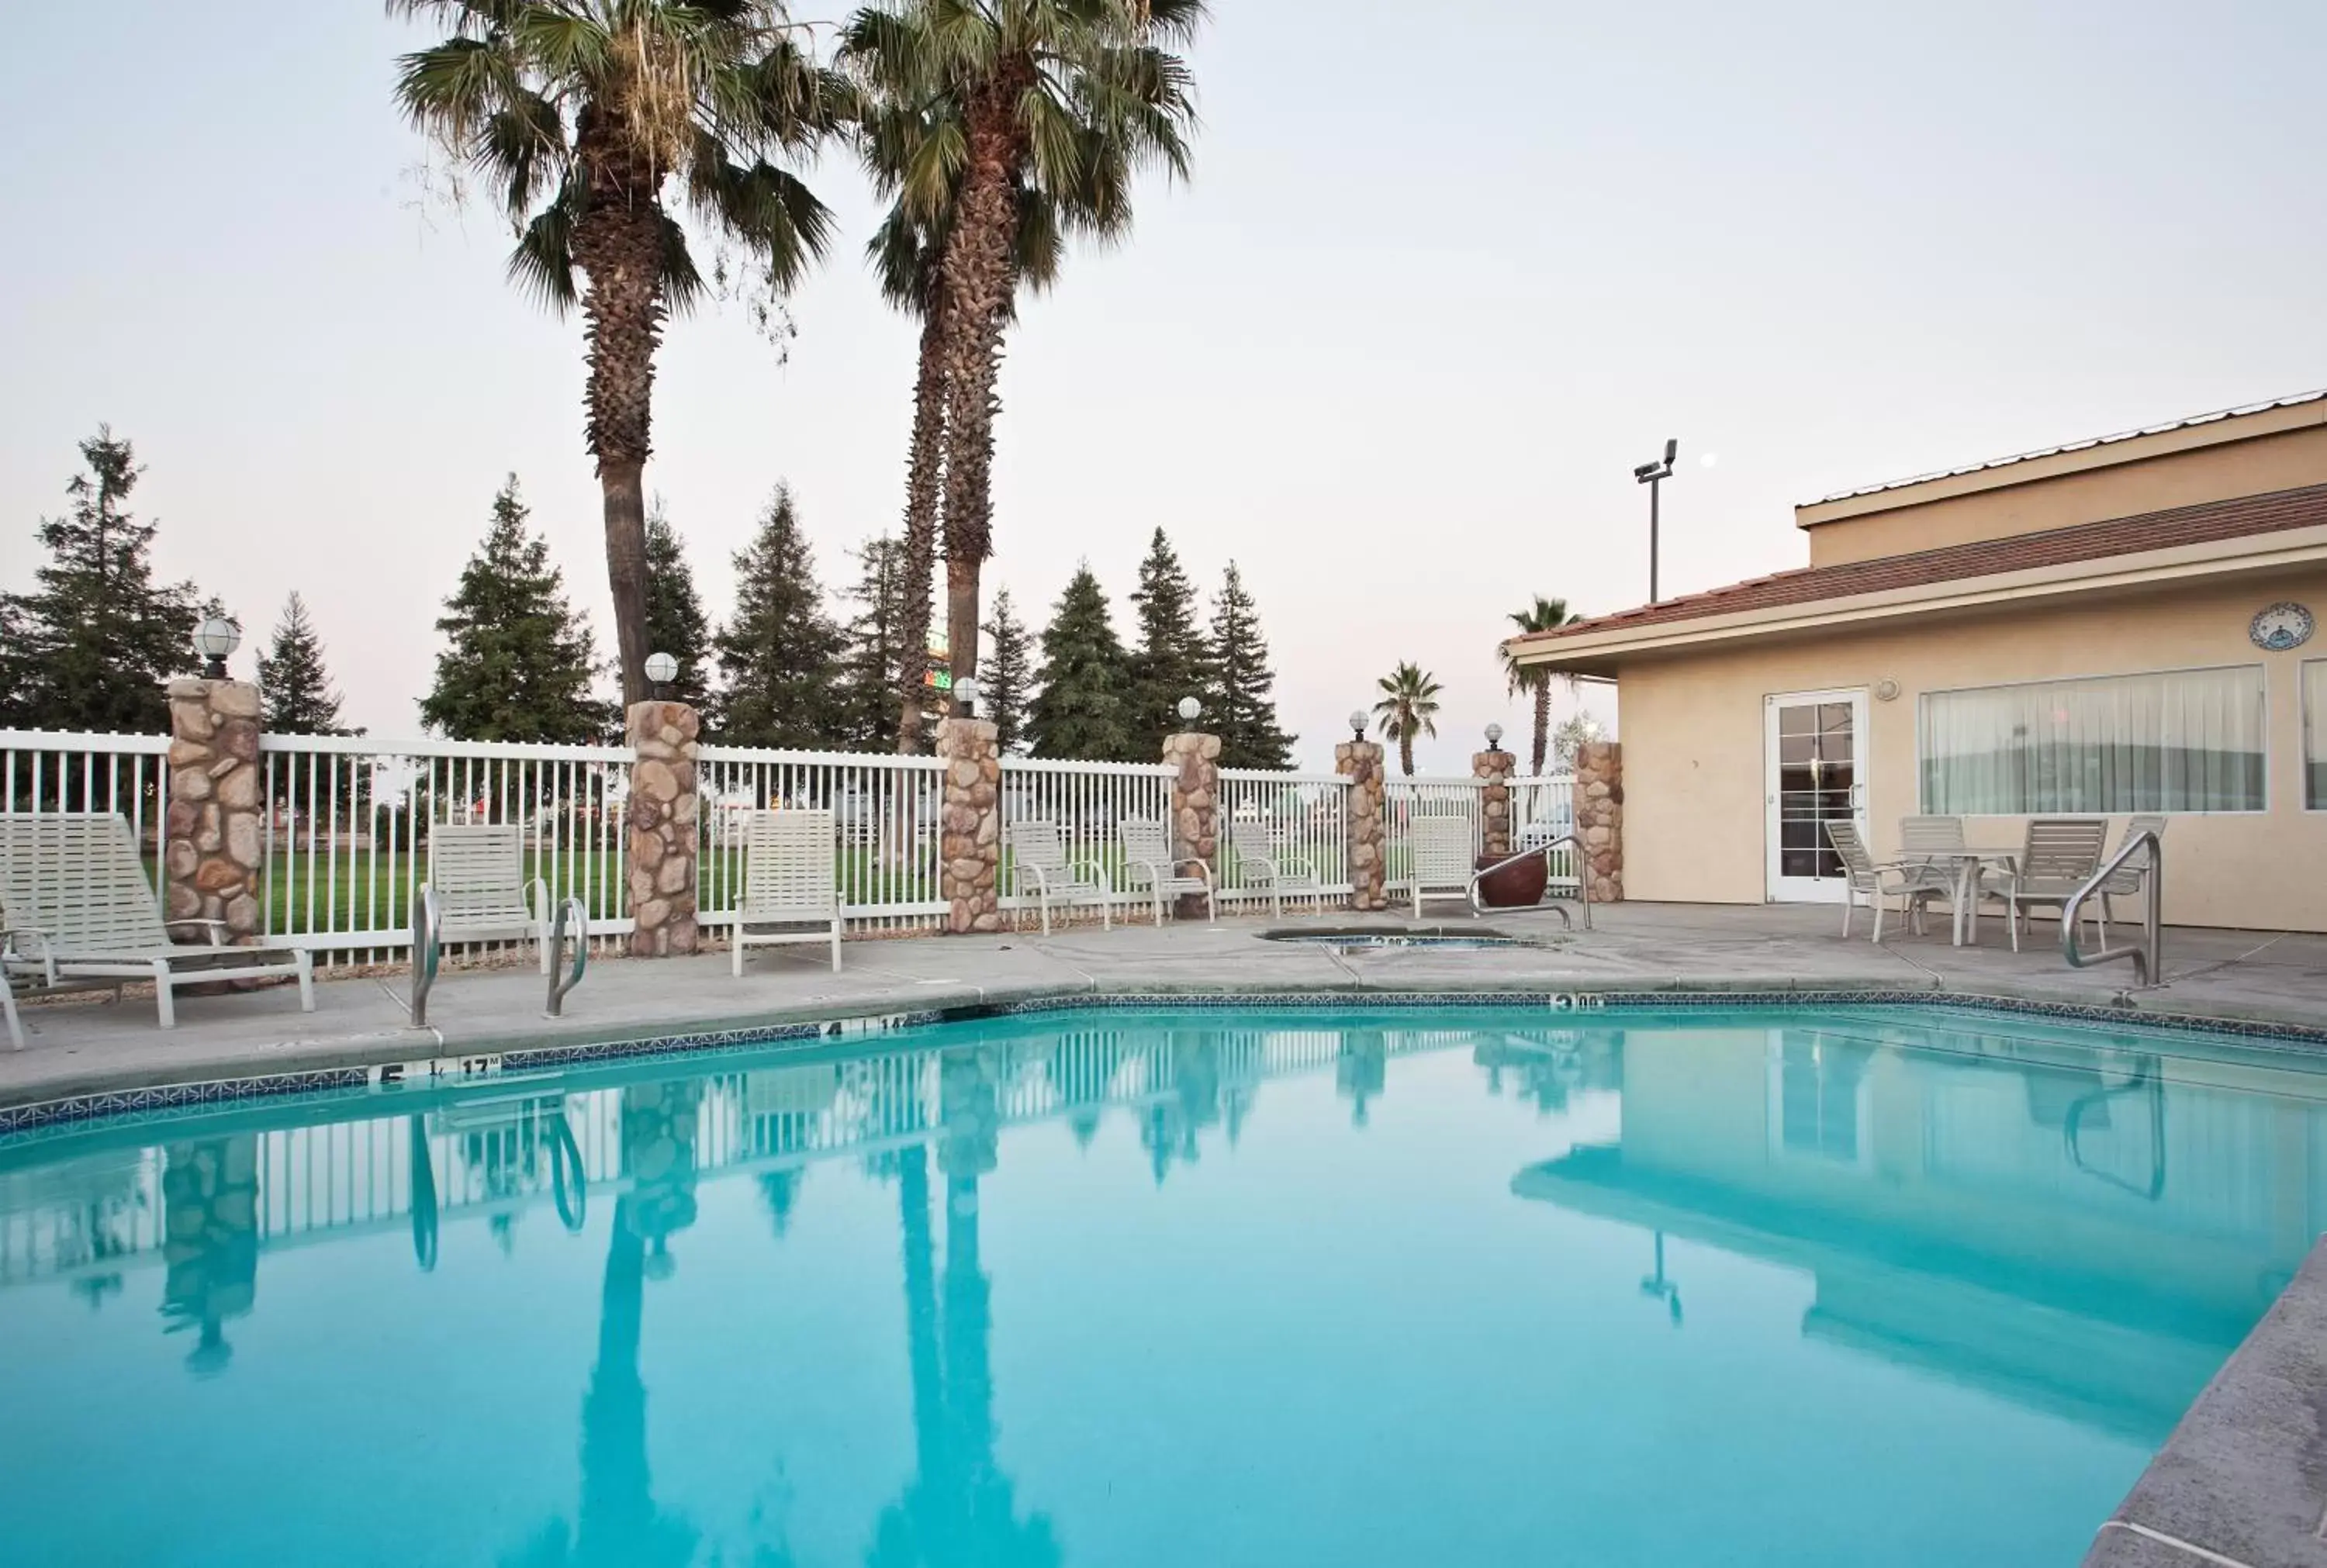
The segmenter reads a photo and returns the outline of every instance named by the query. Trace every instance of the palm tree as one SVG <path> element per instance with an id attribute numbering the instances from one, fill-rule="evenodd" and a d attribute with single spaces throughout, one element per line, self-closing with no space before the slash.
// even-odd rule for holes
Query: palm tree
<path id="1" fill-rule="evenodd" d="M 980 574 L 991 549 L 990 474 L 1001 342 L 1016 299 L 1020 192 L 1032 188 L 1059 200 L 1061 218 L 1106 237 L 1127 230 L 1132 172 L 1158 163 L 1175 177 L 1187 173 L 1187 135 L 1194 121 L 1192 83 L 1185 62 L 1170 49 L 1191 39 L 1206 14 L 1207 0 L 874 0 L 850 23 L 858 58 L 903 102 L 925 106 L 933 128 L 898 180 L 897 197 L 911 221 L 937 236 L 944 425 L 942 525 L 948 568 L 948 653 L 957 680 L 975 674 L 978 658 Z"/>
<path id="2" fill-rule="evenodd" d="M 578 303 L 587 324 L 587 440 L 599 472 L 624 703 L 646 697 L 647 589 L 643 468 L 650 452 L 653 361 L 665 318 L 696 304 L 706 290 L 682 225 L 665 201 L 668 184 L 701 226 L 750 258 L 771 293 L 788 289 L 826 247 L 832 225 L 828 210 L 773 157 L 805 154 L 830 130 L 846 106 L 840 81 L 801 51 L 780 0 L 387 0 L 391 15 L 431 17 L 449 28 L 445 41 L 398 59 L 396 97 L 407 119 L 494 190 L 519 238 L 508 266 L 512 281 L 561 315 Z"/>
<path id="3" fill-rule="evenodd" d="M 1519 663 L 1508 641 L 1500 649 L 1509 694 L 1529 693 L 1534 700 L 1530 775 L 1542 775 L 1550 733 L 1550 696 L 1552 672 L 1541 666 L 1527 667 Z M 1537 594 L 1528 608 L 1508 615 L 1521 634 L 1547 632 L 1566 624 L 1572 619 L 1565 601 Z M 1562 671 L 1565 682 L 1573 691 L 1575 677 Z"/>
<path id="4" fill-rule="evenodd" d="M 1442 687 L 1433 676 L 1410 662 L 1400 662 L 1388 676 L 1379 678 L 1377 685 L 1384 695 L 1374 706 L 1378 730 L 1385 737 L 1395 738 L 1398 745 L 1402 772 L 1409 778 L 1414 774 L 1413 742 L 1417 733 L 1436 737 L 1435 720 Z"/>
<path id="5" fill-rule="evenodd" d="M 904 535 L 905 611 L 898 631 L 902 648 L 898 751 L 909 754 L 919 749 L 946 427 L 943 350 L 947 340 L 941 268 L 945 239 L 953 221 L 950 202 L 923 220 L 899 191 L 919 161 L 959 131 L 950 98 L 919 101 L 909 72 L 921 51 L 909 31 L 921 17 L 864 12 L 843 33 L 842 61 L 864 89 L 857 125 L 859 153 L 878 190 L 894 199 L 890 211 L 865 249 L 886 301 L 921 321 L 908 471 Z M 1016 263 L 1021 285 L 1040 293 L 1055 281 L 1062 251 L 1061 216 L 1055 196 L 1020 183 Z"/>

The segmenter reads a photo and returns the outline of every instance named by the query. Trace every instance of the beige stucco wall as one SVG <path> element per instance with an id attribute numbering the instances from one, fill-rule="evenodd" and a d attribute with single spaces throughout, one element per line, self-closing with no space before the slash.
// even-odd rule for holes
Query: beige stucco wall
<path id="1" fill-rule="evenodd" d="M 1796 515 L 1809 536 L 1811 565 L 1824 566 L 2055 528 L 2327 482 L 2327 404 L 2250 419 L 2304 417 L 2299 425 L 2243 439 L 2201 445 L 2104 448 L 1864 497 L 1804 507 Z M 2229 426 L 2199 427 L 2218 436 Z"/>
<path id="2" fill-rule="evenodd" d="M 1624 765 L 1626 896 L 1653 901 L 1762 902 L 1765 890 L 1764 696 L 1773 694 L 1901 683 L 1896 701 L 1870 701 L 1869 819 L 1878 854 L 1897 850 L 1898 817 L 1918 811 L 1917 699 L 1923 691 L 2042 679 L 2248 663 L 2266 667 L 2269 709 L 2266 813 L 2173 817 L 2167 835 L 2166 918 L 2173 923 L 2327 931 L 2327 813 L 2304 810 L 2301 664 L 2327 657 L 2327 631 L 2292 654 L 2264 654 L 2248 639 L 2254 611 L 2280 598 L 2302 601 L 2327 620 L 2327 570 L 2266 574 L 2045 611 L 2023 602 L 1977 615 L 1934 618 L 1781 643 L 1640 659 L 1618 665 Z M 1967 825 L 1974 844 L 2018 843 L 2024 817 L 1977 817 Z"/>

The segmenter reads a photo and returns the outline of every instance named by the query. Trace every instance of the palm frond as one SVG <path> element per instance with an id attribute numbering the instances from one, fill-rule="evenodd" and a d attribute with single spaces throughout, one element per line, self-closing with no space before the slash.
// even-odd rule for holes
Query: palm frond
<path id="1" fill-rule="evenodd" d="M 562 317 L 579 299 L 572 248 L 574 230 L 585 200 L 580 174 L 570 171 L 556 198 L 522 229 L 508 265 L 509 276 L 520 290 Z"/>

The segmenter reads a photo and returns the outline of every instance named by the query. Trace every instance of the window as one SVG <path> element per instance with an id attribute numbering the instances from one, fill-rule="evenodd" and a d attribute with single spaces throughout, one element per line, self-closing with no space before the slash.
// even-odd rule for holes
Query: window
<path id="1" fill-rule="evenodd" d="M 1926 812 L 1949 815 L 1997 814 L 2258 811 L 2265 807 L 2266 684 L 2259 665 L 2027 684 L 1927 694 L 1920 701 L 1921 806 Z"/>
<path id="2" fill-rule="evenodd" d="M 2313 809 L 2327 810 L 2327 660 L 2306 662 L 2302 667 L 2305 742 L 2306 805 Z"/>

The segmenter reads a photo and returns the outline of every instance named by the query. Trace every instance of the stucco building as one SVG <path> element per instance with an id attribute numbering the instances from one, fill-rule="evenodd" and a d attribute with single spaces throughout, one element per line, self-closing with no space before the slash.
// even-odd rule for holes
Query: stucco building
<path id="1" fill-rule="evenodd" d="M 1796 509 L 1811 556 L 1807 567 L 1583 621 L 1511 644 L 1521 660 L 1618 686 L 1621 723 L 1623 897 L 1685 902 L 1838 901 L 1843 891 L 1823 821 L 1855 816 L 1882 855 L 1897 850 L 1899 817 L 1920 812 L 1964 816 L 1975 844 L 2014 845 L 2030 815 L 2109 816 L 2115 831 L 2135 811 L 2168 814 L 2165 918 L 2178 924 L 2327 930 L 2327 639 L 2314 636 L 2315 615 L 2327 612 L 2327 393 L 2316 393 L 1831 497 Z"/>

